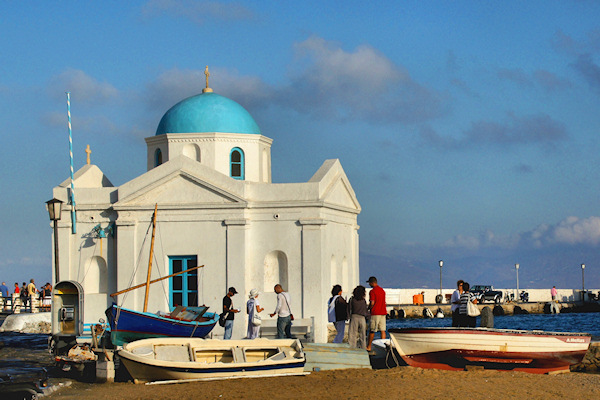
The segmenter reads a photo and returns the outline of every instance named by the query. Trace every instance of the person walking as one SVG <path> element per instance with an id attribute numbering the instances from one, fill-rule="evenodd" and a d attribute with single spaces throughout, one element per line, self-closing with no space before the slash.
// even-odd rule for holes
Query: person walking
<path id="1" fill-rule="evenodd" d="M 19 294 L 22 306 L 24 308 L 26 307 L 28 300 L 27 286 L 26 282 L 23 282 L 21 287 L 20 290 Z"/>
<path id="2" fill-rule="evenodd" d="M 224 334 L 223 339 L 227 340 L 231 339 L 234 322 L 235 313 L 238 313 L 240 310 L 233 308 L 232 297 L 239 292 L 233 287 L 230 287 L 227 294 L 223 297 L 223 313 L 227 313 L 225 319 Z"/>
<path id="3" fill-rule="evenodd" d="M 365 299 L 366 295 L 366 289 L 361 284 L 353 290 L 353 294 L 349 301 L 349 308 L 350 320 L 348 340 L 350 347 L 355 348 L 366 349 L 366 319 L 368 315 L 368 307 Z"/>
<path id="4" fill-rule="evenodd" d="M 452 327 L 458 327 L 460 318 L 459 311 L 461 300 L 460 302 L 460 297 L 463 291 L 463 286 L 464 280 L 457 280 L 457 289 L 452 293 L 451 300 L 452 323 Z"/>
<path id="5" fill-rule="evenodd" d="M 247 302 L 248 324 L 247 339 L 254 339 L 259 337 L 260 328 L 260 324 L 256 324 L 255 319 L 255 314 L 262 312 L 265 308 L 261 308 L 258 301 L 258 297 L 259 293 L 257 289 L 252 289 L 249 294 L 249 299 Z"/>
<path id="6" fill-rule="evenodd" d="M 9 291 L 8 287 L 7 287 L 5 282 L 2 282 L 1 286 L 0 284 L 0 293 L 3 298 L 7 298 L 9 295 Z"/>
<path id="7" fill-rule="evenodd" d="M 6 305 L 8 301 L 9 297 L 9 290 L 5 282 L 2 282 L 1 286 L 0 284 L 0 290 L 1 302 L 4 310 L 5 308 L 6 310 Z"/>
<path id="8" fill-rule="evenodd" d="M 33 300 L 37 294 L 37 289 L 34 282 L 34 279 L 32 278 L 26 288 L 27 296 L 27 298 L 29 302 L 30 309 L 32 309 L 33 305 Z"/>
<path id="9" fill-rule="evenodd" d="M 552 301 L 555 301 L 557 298 L 557 290 L 555 286 L 553 286 L 553 288 L 551 290 L 551 297 Z"/>
<path id="10" fill-rule="evenodd" d="M 42 288 L 41 294 L 41 298 L 43 302 L 43 305 L 48 306 L 51 304 L 52 288 L 52 286 L 48 281 Z"/>
<path id="11" fill-rule="evenodd" d="M 378 284 L 376 277 L 372 276 L 367 281 L 372 288 L 369 294 L 369 308 L 371 316 L 370 325 L 370 331 L 366 350 L 370 352 L 371 350 L 371 345 L 374 338 L 375 332 L 381 332 L 381 339 L 386 339 L 386 317 L 387 313 L 385 297 L 385 291 Z"/>
<path id="12" fill-rule="evenodd" d="M 328 320 L 333 323 L 337 333 L 332 343 L 342 343 L 344 338 L 346 321 L 348 318 L 348 304 L 342 296 L 342 286 L 338 284 L 333 286 L 331 293 L 332 293 L 332 297 L 328 301 Z"/>
<path id="13" fill-rule="evenodd" d="M 459 321 L 459 327 L 469 327 L 473 328 L 476 327 L 476 317 L 468 315 L 467 307 L 469 302 L 472 302 L 473 304 L 477 304 L 477 300 L 471 292 L 470 294 L 470 286 L 468 282 L 463 282 L 463 292 L 460 297 L 461 301 L 459 311 L 460 316 Z"/>
<path id="14" fill-rule="evenodd" d="M 270 317 L 277 315 L 277 339 L 288 338 L 293 338 L 291 334 L 291 327 L 293 315 L 292 315 L 290 306 L 291 300 L 289 294 L 283 290 L 281 284 L 277 284 L 274 288 L 275 293 L 277 293 L 277 304 L 274 313 L 270 314 Z"/>

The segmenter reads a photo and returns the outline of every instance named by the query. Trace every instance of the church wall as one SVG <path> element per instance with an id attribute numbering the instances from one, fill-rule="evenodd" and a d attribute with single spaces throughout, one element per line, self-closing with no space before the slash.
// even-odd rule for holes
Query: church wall
<path id="1" fill-rule="evenodd" d="M 222 297 L 226 290 L 226 230 L 221 221 L 203 219 L 190 216 L 191 221 L 181 220 L 187 216 L 180 214 L 172 214 L 168 211 L 159 209 L 152 272 L 152 280 L 170 274 L 169 256 L 196 256 L 198 264 L 205 266 L 198 270 L 199 290 L 199 302 L 208 305 L 211 311 L 219 312 Z M 130 256 L 135 256 L 135 264 L 126 263 L 120 266 L 119 272 L 124 276 L 128 275 L 127 285 L 123 285 L 121 289 L 128 285 L 133 269 L 130 265 L 139 265 L 134 284 L 144 283 L 146 279 L 151 236 L 146 239 L 145 247 L 140 251 L 150 221 L 143 221 L 137 224 L 134 235 L 128 235 L 130 242 L 135 237 L 138 245 Z M 165 311 L 169 308 L 169 280 L 167 279 L 162 283 L 151 284 L 149 299 L 148 311 L 153 312 L 160 310 Z M 127 299 L 125 306 L 140 310 L 143 306 L 144 296 L 144 289 L 134 290 L 135 294 L 132 300 Z"/>
<path id="2" fill-rule="evenodd" d="M 271 314 L 276 308 L 276 295 L 273 288 L 276 283 L 281 283 L 283 288 L 290 293 L 292 300 L 291 306 L 296 316 L 301 317 L 302 313 L 300 307 L 302 300 L 301 230 L 297 223 L 297 218 L 284 212 L 280 213 L 274 210 L 263 212 L 258 215 L 253 215 L 254 220 L 251 224 L 250 241 L 252 245 L 248 250 L 250 271 L 245 294 L 247 295 L 252 288 L 256 288 L 262 293 L 259 299 L 261 306 Z M 270 267 L 274 265 L 285 266 L 286 271 L 279 270 L 275 271 Z M 277 219 L 273 218 L 276 213 L 280 217 Z M 279 260 L 272 259 L 279 254 Z M 287 283 L 281 280 L 287 277 Z M 265 274 L 269 275 L 265 281 Z M 269 260 L 270 264 L 264 265 Z"/>
<path id="3" fill-rule="evenodd" d="M 108 295 L 115 287 L 114 283 L 115 275 L 115 242 L 112 236 L 102 239 L 102 247 L 97 234 L 93 230 L 99 223 L 104 229 L 110 224 L 109 213 L 102 209 L 94 209 L 82 203 L 82 210 L 77 212 L 76 233 L 72 235 L 71 218 L 70 210 L 63 210 L 62 218 L 59 224 L 59 260 L 60 274 L 59 278 L 61 281 L 72 280 L 81 283 L 84 293 L 89 300 L 84 303 L 84 317 L 87 323 L 97 323 L 100 318 L 105 318 L 104 313 L 111 301 Z M 82 189 L 80 198 L 85 198 L 85 192 L 92 190 L 96 193 L 101 193 L 97 190 L 89 189 Z"/>

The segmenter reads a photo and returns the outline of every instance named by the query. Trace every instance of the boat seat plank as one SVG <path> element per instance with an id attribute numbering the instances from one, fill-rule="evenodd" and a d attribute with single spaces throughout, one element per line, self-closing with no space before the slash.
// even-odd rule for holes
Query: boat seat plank
<path id="1" fill-rule="evenodd" d="M 155 359 L 163 361 L 183 362 L 187 362 L 191 361 L 189 351 L 189 347 L 186 345 L 158 345 L 154 347 Z"/>
<path id="2" fill-rule="evenodd" d="M 263 361 L 275 355 L 280 352 L 278 348 L 246 348 L 244 352 L 245 354 L 246 361 L 249 362 Z"/>
<path id="3" fill-rule="evenodd" d="M 194 358 L 196 362 L 205 363 L 214 363 L 218 362 L 225 363 L 234 363 L 234 356 L 233 352 L 231 348 L 223 350 L 209 349 L 201 349 L 195 348 L 195 356 Z"/>
<path id="4" fill-rule="evenodd" d="M 236 347 L 232 349 L 233 354 L 234 362 L 239 363 L 248 361 L 246 359 L 246 358 L 245 354 L 242 348 Z"/>

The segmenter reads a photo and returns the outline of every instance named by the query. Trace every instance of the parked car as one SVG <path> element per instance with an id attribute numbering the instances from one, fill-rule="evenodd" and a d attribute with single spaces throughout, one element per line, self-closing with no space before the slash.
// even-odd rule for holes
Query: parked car
<path id="1" fill-rule="evenodd" d="M 492 301 L 497 304 L 501 303 L 503 295 L 502 291 L 494 290 L 493 286 L 489 285 L 474 285 L 470 291 L 477 299 L 479 303 L 483 303 L 486 301 Z"/>

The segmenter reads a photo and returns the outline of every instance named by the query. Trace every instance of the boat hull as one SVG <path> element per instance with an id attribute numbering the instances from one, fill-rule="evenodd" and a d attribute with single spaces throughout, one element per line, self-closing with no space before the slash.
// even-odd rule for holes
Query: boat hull
<path id="1" fill-rule="evenodd" d="M 106 312 L 111 328 L 111 340 L 114 345 L 121 345 L 141 339 L 159 337 L 187 337 L 202 338 L 206 336 L 211 332 L 218 320 L 219 316 L 214 313 L 205 313 L 205 320 L 199 321 L 192 321 L 180 320 L 159 316 L 155 314 L 139 312 L 120 307 L 113 304 Z"/>
<path id="2" fill-rule="evenodd" d="M 591 339 L 590 335 L 574 333 L 560 333 L 550 332 L 505 330 L 481 328 L 408 328 L 389 330 L 392 344 L 406 363 L 415 367 L 451 370 L 462 370 L 469 365 L 475 365 L 490 369 L 521 371 L 533 373 L 547 373 L 555 371 L 568 371 L 570 366 L 581 361 L 586 353 Z"/>
<path id="3" fill-rule="evenodd" d="M 139 381 L 145 382 L 171 380 L 187 380 L 218 379 L 240 377 L 304 374 L 305 357 L 299 341 L 288 339 L 225 340 L 207 339 L 159 338 L 143 340 L 127 344 L 118 353 L 121 360 L 133 378 Z"/>

